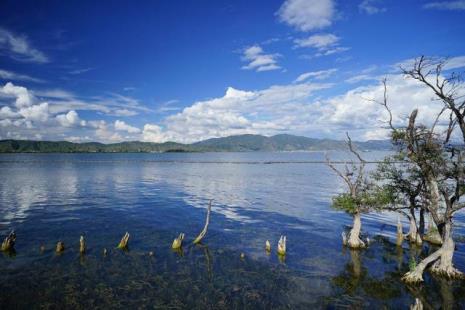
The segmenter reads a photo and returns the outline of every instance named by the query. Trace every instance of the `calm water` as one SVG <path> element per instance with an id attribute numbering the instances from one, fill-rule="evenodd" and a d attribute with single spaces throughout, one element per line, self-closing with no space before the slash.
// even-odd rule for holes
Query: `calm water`
<path id="1" fill-rule="evenodd" d="M 189 309 L 325 308 L 406 308 L 418 297 L 432 308 L 448 307 L 465 308 L 465 285 L 425 275 L 425 284 L 419 287 L 408 287 L 398 280 L 408 270 L 409 259 L 424 256 L 430 249 L 424 244 L 423 249 L 411 248 L 406 242 L 401 250 L 394 245 L 396 216 L 391 214 L 374 214 L 363 217 L 364 232 L 374 241 L 369 248 L 360 252 L 344 249 L 341 245 L 341 231 L 352 222 L 350 216 L 330 209 L 330 197 L 343 189 L 343 185 L 324 164 L 309 162 L 324 160 L 324 153 L 214 153 L 192 154 L 32 154 L 0 155 L 0 233 L 3 238 L 13 227 L 17 233 L 16 255 L 0 255 L 0 308 L 158 308 Z M 455 231 L 457 249 L 454 260 L 457 267 L 465 272 L 464 216 L 458 213 Z M 265 240 L 270 239 L 275 250 L 280 234 L 288 235 L 288 253 L 284 261 L 279 260 L 274 250 L 269 256 L 264 251 Z M 194 246 L 190 243 L 203 227 L 209 198 L 214 200 L 209 231 L 202 245 Z M 182 231 L 187 235 L 182 252 L 173 252 L 170 247 L 173 239 Z M 114 248 L 126 231 L 130 232 L 129 251 L 119 251 Z M 89 250 L 84 257 L 77 252 L 80 234 L 86 235 Z M 57 240 L 63 240 L 67 249 L 60 256 L 53 253 Z M 368 159 L 382 158 L 382 153 L 364 153 Z M 330 156 L 335 159 L 345 158 L 346 154 L 336 152 Z M 102 254 L 103 248 L 110 250 L 106 258 Z M 46 246 L 43 253 L 39 249 L 42 244 Z"/>

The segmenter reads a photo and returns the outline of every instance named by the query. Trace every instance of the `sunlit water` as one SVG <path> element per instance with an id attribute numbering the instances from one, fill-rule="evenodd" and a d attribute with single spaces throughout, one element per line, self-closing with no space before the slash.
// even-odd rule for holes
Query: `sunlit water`
<path id="1" fill-rule="evenodd" d="M 409 269 L 409 259 L 423 256 L 430 250 L 425 243 L 423 249 L 411 249 L 406 242 L 401 250 L 394 245 L 396 214 L 371 214 L 363 217 L 363 231 L 373 241 L 369 249 L 356 252 L 341 247 L 341 231 L 352 222 L 349 215 L 330 209 L 331 197 L 344 189 L 344 185 L 323 162 L 325 154 L 317 152 L 296 153 L 103 154 L 32 154 L 0 155 L 0 231 L 2 238 L 13 228 L 17 233 L 16 254 L 0 256 L 0 309 L 15 308 L 181 308 L 185 309 L 226 308 L 290 308 L 294 309 L 363 307 L 370 308 L 388 307 L 406 308 L 418 297 L 428 306 L 435 308 L 450 306 L 460 308 L 465 306 L 465 289 L 463 283 L 445 280 L 425 274 L 425 284 L 417 288 L 404 286 L 399 277 Z M 465 270 L 464 217 L 458 213 L 455 231 L 458 247 L 453 261 L 459 269 Z M 195 246 L 190 243 L 203 227 L 209 199 L 213 199 L 211 222 L 207 236 L 201 245 Z M 275 251 L 280 234 L 288 235 L 288 252 L 284 260 L 279 259 Z M 187 235 L 182 252 L 173 252 L 170 247 L 173 239 L 182 231 Z M 131 234 L 128 251 L 119 251 L 114 248 L 127 230 Z M 86 235 L 88 251 L 83 257 L 78 253 L 80 235 Z M 58 240 L 64 241 L 67 250 L 61 255 L 55 254 L 54 248 Z M 272 242 L 273 250 L 268 256 L 263 247 L 267 238 Z M 363 153 L 369 160 L 382 158 L 384 153 Z M 343 160 L 348 154 L 333 153 L 330 158 Z M 102 254 L 104 247 L 109 251 L 106 257 Z M 45 251 L 40 251 L 40 245 L 45 245 Z"/>

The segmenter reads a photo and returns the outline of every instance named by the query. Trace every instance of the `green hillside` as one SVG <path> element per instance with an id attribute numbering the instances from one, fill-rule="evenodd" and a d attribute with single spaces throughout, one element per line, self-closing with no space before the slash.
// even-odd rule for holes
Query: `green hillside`
<path id="1" fill-rule="evenodd" d="M 159 143 L 143 142 L 135 141 L 107 144 L 94 142 L 86 143 L 75 143 L 64 141 L 42 141 L 20 140 L 0 140 L 0 153 L 73 153 L 82 152 L 86 153 L 101 152 L 109 153 L 114 152 L 209 152 L 238 152 L 261 151 L 301 151 L 324 150 L 345 150 L 347 147 L 344 141 L 325 139 L 319 139 L 283 134 L 268 137 L 259 135 L 249 135 L 241 135 L 210 139 L 190 144 L 184 144 L 172 142 Z M 375 140 L 377 141 L 355 142 L 358 148 L 362 150 L 386 150 L 390 149 L 390 142 L 383 140 Z"/>

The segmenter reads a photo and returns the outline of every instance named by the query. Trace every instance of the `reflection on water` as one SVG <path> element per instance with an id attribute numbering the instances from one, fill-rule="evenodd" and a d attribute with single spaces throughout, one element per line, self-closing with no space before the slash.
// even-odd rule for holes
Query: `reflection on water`
<path id="1" fill-rule="evenodd" d="M 0 255 L 0 308 L 78 308 L 98 306 L 108 308 L 148 307 L 153 308 L 318 308 L 373 307 L 406 308 L 418 299 L 426 307 L 463 307 L 465 295 L 461 283 L 426 276 L 424 285 L 418 288 L 407 287 L 399 281 L 401 275 L 408 270 L 411 258 L 417 261 L 431 250 L 426 244 L 421 248 L 394 245 L 396 216 L 383 214 L 368 215 L 363 220 L 365 232 L 374 240 L 370 248 L 361 252 L 341 248 L 340 231 L 352 222 L 349 216 L 329 209 L 330 197 L 344 187 L 324 164 L 312 162 L 324 160 L 324 153 L 133 154 L 24 154 L 0 156 L 0 232 L 3 237 L 12 228 L 17 230 L 16 256 Z M 192 240 L 203 227 L 208 199 L 214 199 L 210 227 L 203 244 L 193 247 Z M 275 251 L 280 234 L 287 234 L 288 248 L 285 260 L 280 260 Z M 465 271 L 464 244 L 458 241 L 454 264 Z M 186 233 L 186 243 L 180 252 L 171 251 L 171 242 L 181 232 Z M 114 249 L 125 231 L 130 231 L 129 251 L 124 252 Z M 78 253 L 80 234 L 86 237 L 88 249 L 85 256 Z M 53 252 L 58 239 L 66 244 L 66 251 L 59 256 Z M 459 213 L 455 235 L 464 235 L 463 216 Z M 272 248 L 270 255 L 265 252 L 265 240 L 271 240 Z M 369 158 L 380 158 L 384 154 L 366 153 Z M 343 159 L 345 154 L 336 153 L 331 158 Z M 109 250 L 106 256 L 101 255 L 104 248 Z"/>

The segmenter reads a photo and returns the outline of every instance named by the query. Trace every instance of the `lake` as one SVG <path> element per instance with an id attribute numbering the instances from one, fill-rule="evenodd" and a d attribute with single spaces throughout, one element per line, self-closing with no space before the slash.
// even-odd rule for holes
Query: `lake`
<path id="1" fill-rule="evenodd" d="M 395 246 L 396 214 L 370 214 L 363 217 L 363 231 L 372 241 L 368 250 L 352 251 L 342 246 L 341 233 L 351 222 L 351 216 L 330 208 L 332 196 L 344 189 L 344 185 L 324 163 L 324 152 L 265 153 L 83 154 L 0 154 L 0 233 L 3 239 L 12 228 L 17 232 L 16 253 L 0 255 L 0 308 L 50 308 L 54 309 L 77 308 L 265 309 L 354 308 L 406 308 L 419 298 L 432 308 L 465 308 L 465 287 L 463 283 L 432 277 L 427 271 L 424 285 L 411 288 L 400 281 L 401 275 L 409 270 L 409 261 L 424 256 L 430 249 L 427 243 L 421 248 L 412 247 L 405 241 L 401 249 Z M 465 272 L 465 219 L 462 212 L 456 215 L 455 236 L 458 246 L 453 260 L 457 268 Z M 207 235 L 200 245 L 193 245 L 192 241 L 203 228 L 209 199 L 213 199 L 211 220 Z M 284 260 L 276 255 L 276 246 L 280 235 L 286 235 L 288 252 Z M 181 231 L 187 236 L 182 251 L 171 251 L 171 242 Z M 114 249 L 126 231 L 130 233 L 129 250 L 123 251 Z M 79 235 L 86 236 L 88 251 L 84 256 L 79 254 Z M 59 239 L 65 243 L 65 252 L 58 256 L 53 249 Z M 385 153 L 365 152 L 364 157 L 373 160 L 382 158 Z M 334 161 L 346 158 L 347 154 L 339 152 L 329 154 Z M 267 238 L 274 249 L 268 255 L 264 248 Z M 109 249 L 107 255 L 103 255 L 103 248 Z"/>

